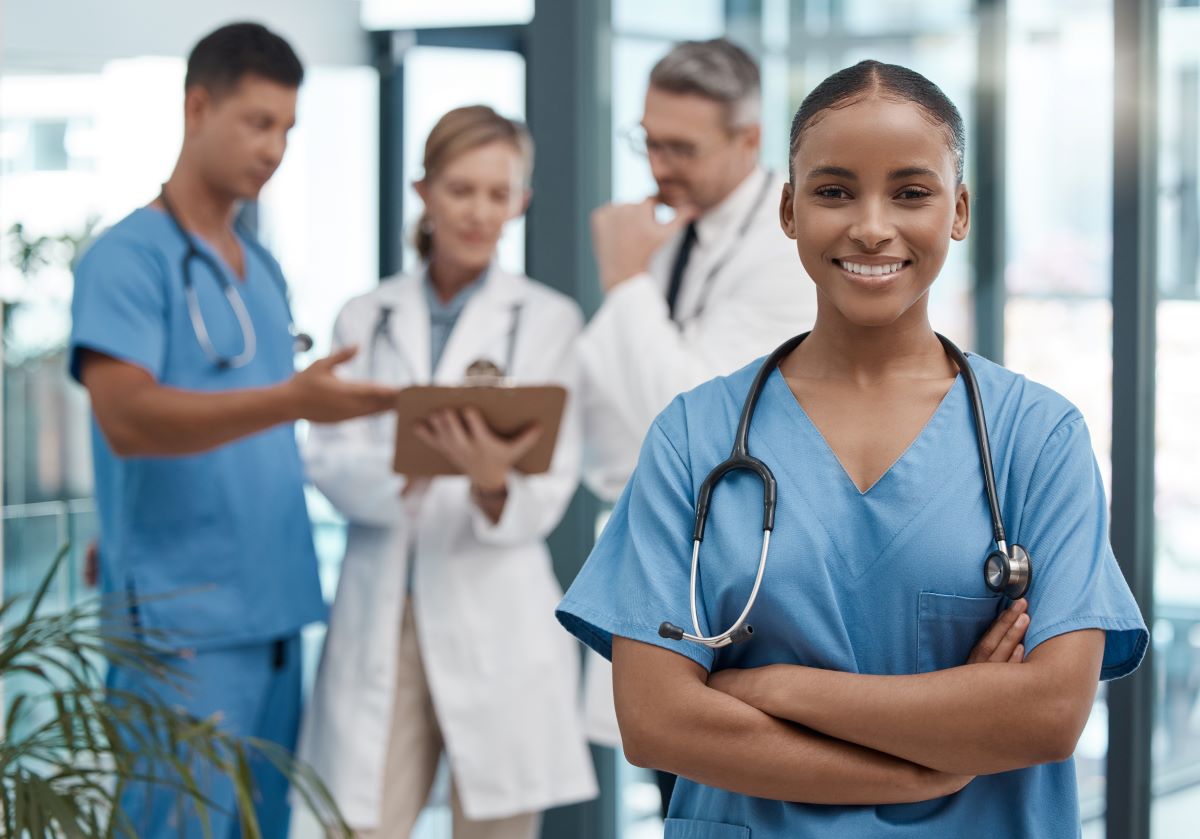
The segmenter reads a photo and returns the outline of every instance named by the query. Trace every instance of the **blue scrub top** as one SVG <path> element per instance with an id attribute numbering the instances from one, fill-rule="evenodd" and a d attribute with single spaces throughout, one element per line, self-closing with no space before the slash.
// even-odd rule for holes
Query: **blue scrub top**
<path id="1" fill-rule="evenodd" d="M 691 630 L 688 594 L 695 497 L 708 472 L 729 455 L 740 410 L 760 361 L 677 398 L 652 425 L 635 472 L 588 561 L 558 609 L 564 627 L 609 659 L 613 634 L 674 650 L 713 670 L 788 663 L 861 674 L 911 674 L 960 666 L 1003 605 L 984 585 L 983 561 L 994 547 L 969 403 L 961 375 L 917 439 L 880 480 L 863 494 L 850 479 L 777 370 L 770 376 L 756 410 L 749 439 L 750 452 L 768 463 L 778 480 L 777 516 L 762 587 L 752 613 L 753 639 L 718 651 L 658 637 L 657 628 L 664 619 Z M 1034 558 L 1027 651 L 1056 635 L 1086 628 L 1106 630 L 1102 679 L 1118 678 L 1135 670 L 1147 647 L 1147 630 L 1110 549 L 1106 498 L 1083 419 L 1061 396 L 978 356 L 971 356 L 987 417 L 1001 503 L 1009 540 L 1024 545 Z M 1080 832 L 1075 764 L 1069 761 L 977 778 L 956 795 L 917 804 L 870 806 L 815 806 L 747 797 L 680 779 L 670 807 L 666 839 L 738 839 L 772 837 L 1077 837 Z M 704 635 L 724 631 L 741 612 L 754 579 L 761 544 L 762 484 L 750 473 L 735 472 L 721 481 L 714 493 L 700 559 L 699 616 Z"/>
<path id="2" fill-rule="evenodd" d="M 304 477 L 292 423 L 283 424 L 201 454 L 166 457 L 117 457 L 92 419 L 92 436 L 104 588 L 136 594 L 138 622 L 163 634 L 167 645 L 202 649 L 226 647 L 286 636 L 325 616 L 310 524 L 303 492 Z M 220 370 L 204 352 L 192 328 L 183 291 L 184 240 L 164 212 L 142 207 L 111 228 L 84 254 L 76 273 L 70 353 L 70 373 L 78 380 L 81 349 L 93 350 L 146 369 L 161 385 L 197 391 L 219 391 L 275 385 L 294 373 L 293 343 L 281 269 L 265 251 L 243 240 L 246 280 L 227 274 L 242 296 L 257 335 L 257 353 L 245 367 Z M 242 350 L 242 331 L 207 262 L 193 257 L 190 270 L 211 341 L 220 353 L 234 356 Z M 197 237 L 195 242 L 229 272 L 217 253 Z"/>

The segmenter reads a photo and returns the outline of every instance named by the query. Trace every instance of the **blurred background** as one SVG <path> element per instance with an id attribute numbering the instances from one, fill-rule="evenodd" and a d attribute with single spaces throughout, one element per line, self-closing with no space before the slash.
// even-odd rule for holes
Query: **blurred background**
<path id="1" fill-rule="evenodd" d="M 600 300 L 588 240 L 587 213 L 608 199 L 639 200 L 654 189 L 647 166 L 617 138 L 638 121 L 649 69 L 674 41 L 728 35 L 759 56 L 764 81 L 764 164 L 783 170 L 791 115 L 809 89 L 830 72 L 867 57 L 908 65 L 933 79 L 958 105 L 969 125 L 967 180 L 975 199 L 971 241 L 955 250 L 933 292 L 934 325 L 955 340 L 1062 392 L 1085 414 L 1113 502 L 1113 544 L 1152 628 L 1152 665 L 1100 694 L 1076 754 L 1086 837 L 1194 837 L 1200 797 L 1200 314 L 1200 2 L 1189 0 L 539 0 L 212 0 L 205 4 L 132 0 L 3 0 L 0 64 L 0 300 L 2 304 L 2 584 L 5 597 L 31 589 L 65 540 L 76 552 L 53 592 L 61 606 L 87 595 L 78 566 L 95 528 L 86 398 L 65 373 L 72 263 L 89 237 L 155 196 L 173 163 L 181 140 L 184 57 L 199 36 L 230 20 L 259 20 L 289 39 L 307 66 L 286 161 L 248 215 L 289 276 L 297 325 L 317 338 L 313 354 L 323 354 L 340 304 L 414 260 L 405 242 L 420 209 L 411 187 L 424 137 L 441 112 L 478 101 L 530 122 L 539 154 L 530 214 L 507 232 L 500 262 L 571 293 L 590 313 Z M 634 839 L 662 835 L 653 780 L 608 750 L 595 750 L 603 788 L 599 801 L 549 814 L 544 836 Z M 581 492 L 551 545 L 566 583 L 584 560 L 602 510 Z M 326 593 L 332 597 L 344 537 L 331 507 L 314 493 L 311 501 Z M 449 837 L 448 817 L 434 808 L 419 828 L 427 839 Z M 319 650 L 320 630 L 311 631 L 309 659 Z"/>

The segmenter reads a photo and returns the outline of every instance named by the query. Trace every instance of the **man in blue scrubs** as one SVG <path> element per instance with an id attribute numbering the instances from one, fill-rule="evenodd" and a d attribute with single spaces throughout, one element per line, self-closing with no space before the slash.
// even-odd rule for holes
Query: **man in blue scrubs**
<path id="1" fill-rule="evenodd" d="M 70 369 L 91 396 L 103 588 L 132 596 L 131 620 L 174 653 L 171 662 L 185 677 L 180 687 L 169 686 L 128 668 L 111 667 L 108 681 L 114 690 L 157 696 L 199 717 L 218 716 L 228 732 L 294 746 L 300 711 L 300 629 L 325 617 L 293 423 L 299 419 L 330 422 L 383 411 L 392 405 L 393 390 L 339 380 L 334 367 L 354 354 L 352 349 L 316 362 L 297 374 L 285 281 L 276 260 L 233 223 L 240 202 L 255 199 L 282 160 L 304 69 L 286 41 L 257 24 L 233 24 L 201 39 L 189 57 L 185 87 L 185 136 L 179 159 L 159 198 L 114 225 L 88 251 L 76 272 Z M 122 805 L 140 837 L 200 836 L 198 815 L 168 788 L 135 784 L 124 795 Z M 287 829 L 286 783 L 279 773 L 257 764 L 258 814 L 265 837 L 283 837 Z M 214 837 L 238 836 L 232 787 L 209 772 L 200 775 Z"/>

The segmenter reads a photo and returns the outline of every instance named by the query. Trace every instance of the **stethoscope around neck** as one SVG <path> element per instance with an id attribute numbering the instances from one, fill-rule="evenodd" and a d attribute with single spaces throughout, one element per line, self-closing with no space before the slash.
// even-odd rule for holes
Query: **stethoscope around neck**
<path id="1" fill-rule="evenodd" d="M 185 229 L 166 195 L 164 186 L 158 197 L 168 217 L 184 241 L 187 249 L 182 262 L 183 289 L 190 322 L 201 349 L 220 370 L 244 367 L 252 361 L 257 351 L 257 336 L 252 320 L 241 294 L 229 279 L 224 268 L 210 255 L 197 246 L 194 237 Z M 207 266 L 217 280 L 238 324 L 242 337 L 242 350 L 233 355 L 223 354 L 216 349 L 210 337 L 195 288 L 191 267 L 192 259 L 198 259 Z M 313 340 L 308 334 L 297 331 L 291 321 L 291 312 L 282 278 L 275 277 L 288 310 L 289 327 L 293 340 L 293 352 L 304 352 L 312 348 Z M 254 249 L 268 266 L 268 273 L 275 276 L 269 256 L 251 235 L 242 235 L 242 239 Z"/>
<path id="2" fill-rule="evenodd" d="M 766 359 L 757 372 L 742 408 L 731 454 L 708 474 L 699 489 L 696 506 L 689 590 L 689 603 L 693 634 L 669 622 L 660 624 L 659 635 L 670 640 L 686 640 L 712 648 L 719 648 L 748 639 L 755 633 L 747 621 L 761 588 L 775 516 L 777 493 L 776 479 L 768 466 L 748 452 L 748 436 L 755 407 L 768 379 L 785 357 L 798 347 L 810 333 L 804 333 L 785 342 Z M 755 580 L 744 608 L 730 627 L 717 635 L 706 636 L 701 629 L 697 609 L 697 594 L 700 546 L 703 539 L 712 492 L 718 482 L 730 472 L 740 470 L 754 472 L 763 483 L 763 539 Z M 982 401 L 974 373 L 964 354 L 948 339 L 938 333 L 939 340 L 960 371 L 969 397 L 996 549 L 990 552 L 984 562 L 984 583 L 990 591 L 1015 600 L 1025 595 L 1032 581 L 1032 559 L 1024 547 L 1016 544 L 1008 546 L 1001 514 Z"/>
<path id="3" fill-rule="evenodd" d="M 500 365 L 488 359 L 479 359 L 471 363 L 464 373 L 464 382 L 480 384 L 512 384 L 513 378 L 515 349 L 524 305 L 522 301 L 510 305 L 504 362 Z M 392 336 L 392 322 L 396 309 L 392 304 L 382 304 L 379 309 L 368 347 L 366 367 L 368 380 L 377 381 L 379 373 L 378 365 L 379 345 L 384 343 L 399 360 L 410 382 L 421 381 L 414 366 Z"/>

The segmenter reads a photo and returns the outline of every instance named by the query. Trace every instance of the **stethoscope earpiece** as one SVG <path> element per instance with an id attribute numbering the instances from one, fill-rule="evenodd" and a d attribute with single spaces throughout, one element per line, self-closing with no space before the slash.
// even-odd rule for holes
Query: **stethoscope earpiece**
<path id="1" fill-rule="evenodd" d="M 730 643 L 735 644 L 747 640 L 754 634 L 753 626 L 749 624 L 745 624 L 731 632 Z"/>
<path id="2" fill-rule="evenodd" d="M 659 636 L 669 640 L 679 641 L 683 639 L 684 633 L 683 629 L 669 622 L 662 622 L 658 630 Z"/>

